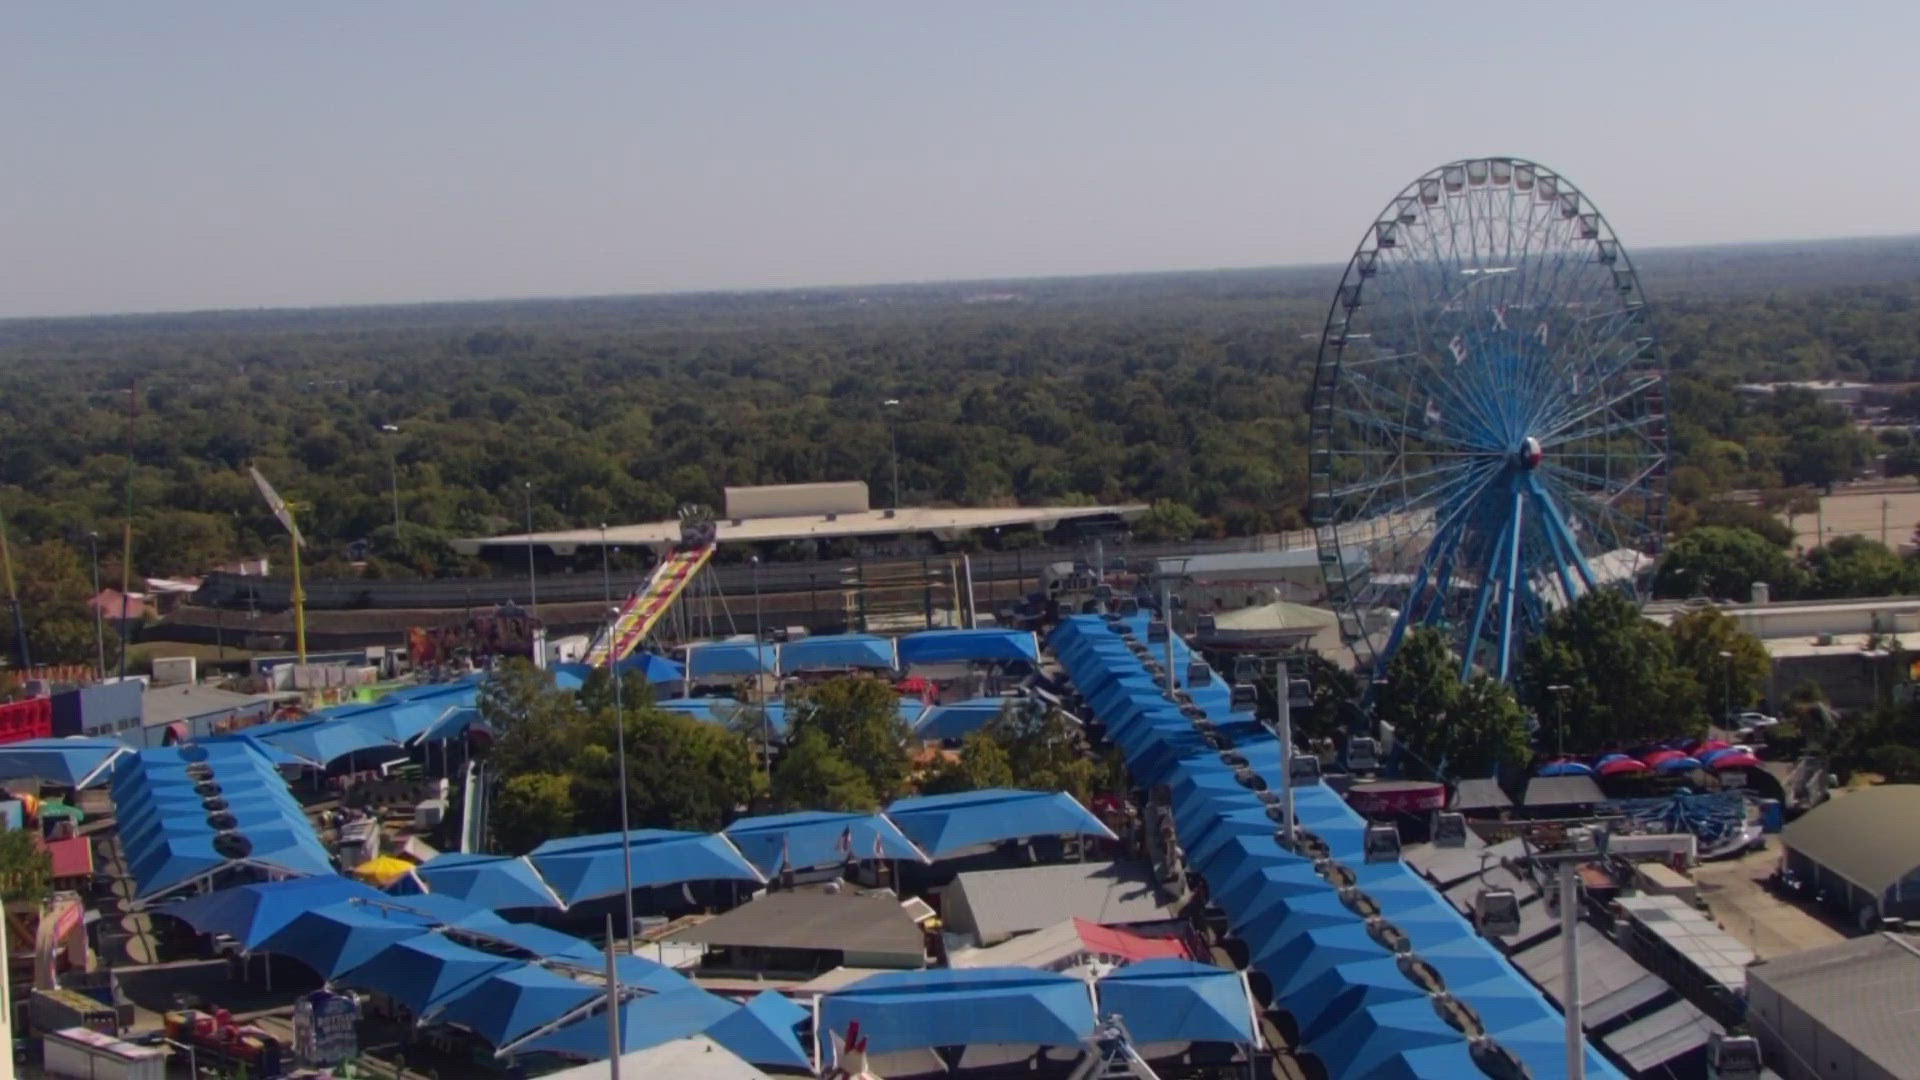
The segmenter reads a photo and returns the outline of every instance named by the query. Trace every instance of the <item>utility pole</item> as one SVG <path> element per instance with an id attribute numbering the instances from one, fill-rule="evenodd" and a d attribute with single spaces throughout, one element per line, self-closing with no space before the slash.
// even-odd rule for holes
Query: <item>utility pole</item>
<path id="1" fill-rule="evenodd" d="M 607 526 L 603 522 L 600 527 L 603 562 L 603 595 L 609 612 L 608 635 L 608 664 L 613 683 L 615 709 L 616 753 L 619 775 L 619 803 L 623 865 L 623 899 L 625 922 L 622 939 L 627 941 L 630 953 L 634 922 L 632 860 L 628 795 L 628 771 L 624 745 L 625 717 L 623 699 L 623 674 L 620 669 L 620 659 L 615 652 L 619 610 L 612 602 L 609 547 L 607 541 Z"/>
<path id="2" fill-rule="evenodd" d="M 1725 710 L 1723 716 L 1723 723 L 1731 724 L 1733 719 L 1732 701 L 1734 677 L 1733 652 L 1726 650 L 1720 650 L 1718 655 L 1725 661 L 1726 672 L 1725 687 Z"/>

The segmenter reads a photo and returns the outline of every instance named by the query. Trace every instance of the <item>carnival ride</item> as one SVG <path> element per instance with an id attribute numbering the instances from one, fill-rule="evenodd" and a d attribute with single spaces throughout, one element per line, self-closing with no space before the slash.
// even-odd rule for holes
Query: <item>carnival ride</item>
<path id="1" fill-rule="evenodd" d="M 716 548 L 716 524 L 710 512 L 699 507 L 682 512 L 681 521 L 681 542 L 663 557 L 645 582 L 626 599 L 609 625 L 597 635 L 584 659 L 591 666 L 604 666 L 621 662 L 643 641 L 711 559 Z"/>
<path id="2" fill-rule="evenodd" d="M 1664 522 L 1668 456 L 1664 377 L 1638 279 L 1614 231 L 1581 191 L 1552 171 L 1522 159 L 1495 157 L 1456 161 L 1421 176 L 1388 203 L 1349 261 L 1322 334 L 1311 404 L 1311 511 L 1330 601 L 1358 655 L 1382 670 L 1410 626 L 1434 626 L 1448 634 L 1466 672 L 1479 668 L 1506 680 L 1524 641 L 1541 627 L 1550 611 L 1584 592 L 1614 585 L 1632 590 L 1658 550 Z"/>

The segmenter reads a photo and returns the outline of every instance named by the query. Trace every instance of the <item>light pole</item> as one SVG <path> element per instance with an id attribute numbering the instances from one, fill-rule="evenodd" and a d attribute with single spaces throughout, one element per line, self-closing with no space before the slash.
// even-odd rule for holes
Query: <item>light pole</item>
<path id="1" fill-rule="evenodd" d="M 1722 720 L 1723 724 L 1732 724 L 1734 713 L 1732 706 L 1733 686 L 1734 678 L 1733 653 L 1728 650 L 1720 650 L 1718 654 L 1725 663 L 1725 709 Z"/>
<path id="2" fill-rule="evenodd" d="M 633 886 L 628 800 L 628 771 L 624 748 L 624 732 L 623 675 L 620 669 L 616 638 L 619 610 L 612 602 L 609 549 L 606 523 L 600 525 L 603 569 L 603 596 L 609 612 L 608 635 L 608 664 L 613 683 L 615 709 L 616 755 L 619 776 L 618 790 L 623 862 L 623 898 L 626 923 L 621 938 L 628 942 L 628 952 L 632 952 L 632 936 L 634 923 L 632 890 Z"/>
<path id="3" fill-rule="evenodd" d="M 537 619 L 537 580 L 535 566 L 535 549 L 533 537 L 533 522 L 531 496 L 531 481 L 523 483 L 524 492 L 527 539 L 527 554 L 529 573 L 529 613 Z"/>
<path id="4" fill-rule="evenodd" d="M 897 425 L 895 421 L 895 412 L 901 404 L 898 398 L 889 398 L 883 402 L 883 411 L 886 416 L 889 434 L 892 488 L 892 507 L 897 510 L 900 505 L 900 488 L 897 445 Z"/>
<path id="5" fill-rule="evenodd" d="M 760 579 L 760 555 L 754 554 L 749 557 L 751 569 L 754 595 L 754 630 L 756 646 L 756 669 L 754 680 L 763 718 L 763 742 L 762 755 L 771 795 L 771 723 L 766 692 L 763 680 L 765 676 L 764 648 L 765 632 L 763 618 Z"/>
<path id="6" fill-rule="evenodd" d="M 105 679 L 104 624 L 103 614 L 98 599 L 101 591 L 98 558 L 98 542 L 100 537 L 97 531 L 89 531 L 87 535 L 89 544 L 93 592 L 96 599 L 93 605 L 96 643 L 96 680 Z"/>
<path id="7" fill-rule="evenodd" d="M 1571 685 L 1563 684 L 1551 684 L 1545 688 L 1552 697 L 1555 704 L 1557 737 L 1557 751 L 1556 756 L 1564 756 L 1565 752 L 1564 739 L 1565 734 L 1564 713 L 1564 704 L 1561 695 L 1571 689 Z"/>
<path id="8" fill-rule="evenodd" d="M 397 480 L 397 440 L 389 440 L 390 481 L 396 546 L 400 541 L 400 530 L 401 520 L 400 501 Z M 381 432 L 396 435 L 402 431 L 396 424 L 381 424 Z"/>

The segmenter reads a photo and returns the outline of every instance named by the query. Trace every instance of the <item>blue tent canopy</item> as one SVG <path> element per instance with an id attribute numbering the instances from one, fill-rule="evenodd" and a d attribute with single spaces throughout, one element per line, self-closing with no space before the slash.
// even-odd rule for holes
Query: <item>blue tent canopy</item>
<path id="1" fill-rule="evenodd" d="M 699 988 L 689 987 L 669 992 L 627 999 L 620 1004 L 621 1053 L 629 1053 L 702 1032 L 739 1014 L 742 1008 Z M 605 1009 L 597 1010 L 524 1042 L 516 1051 L 556 1053 L 595 1060 L 607 1058 L 608 1036 Z"/>
<path id="2" fill-rule="evenodd" d="M 288 955 L 305 964 L 326 980 L 363 964 L 388 945 L 427 932 L 433 920 L 390 909 L 345 901 L 305 910 L 260 942 L 259 951 Z"/>
<path id="3" fill-rule="evenodd" d="M 1375 958 L 1334 965 L 1300 987 L 1283 1001 L 1299 1026 L 1300 1039 L 1309 1042 L 1335 1027 L 1353 1012 L 1369 1005 L 1403 1000 L 1426 999 L 1427 992 L 1408 978 L 1395 957 L 1382 950 Z"/>
<path id="4" fill-rule="evenodd" d="M 822 1030 L 838 1033 L 857 1020 L 873 1054 L 937 1046 L 982 1043 L 1077 1045 L 1094 1029 L 1092 1006 L 1085 983 L 1063 975 L 1024 968 L 972 968 L 892 972 L 872 975 L 822 998 L 818 1022 Z"/>
<path id="5" fill-rule="evenodd" d="M 1238 972 L 1174 957 L 1143 960 L 1119 969 L 1098 981 L 1095 989 L 1102 1013 L 1118 1013 L 1123 1017 L 1129 1034 L 1138 1043 L 1189 1041 L 1207 1041 L 1246 1044 L 1256 1043 L 1250 1002 Z"/>
<path id="6" fill-rule="evenodd" d="M 798 1038 L 797 1026 L 811 1018 L 811 1011 L 768 989 L 746 1003 L 744 1007 L 723 1016 L 705 1029 L 706 1035 L 744 1060 L 753 1064 L 812 1071 L 811 1057 Z"/>
<path id="7" fill-rule="evenodd" d="M 1032 632 L 994 629 L 949 629 L 922 631 L 899 638 L 897 645 L 899 660 L 903 668 L 921 664 L 1024 661 L 1037 664 L 1039 660 L 1038 642 Z"/>
<path id="8" fill-rule="evenodd" d="M 404 878 L 396 884 L 396 889 L 380 901 L 386 906 L 429 917 L 438 925 L 477 930 L 507 925 L 506 921 L 492 911 L 453 897 L 440 894 L 401 894 L 397 888 L 401 883 L 412 879 Z"/>
<path id="9" fill-rule="evenodd" d="M 686 670 L 683 664 L 650 652 L 634 651 L 613 666 L 624 674 L 640 674 L 648 683 L 657 685 L 685 681 Z"/>
<path id="10" fill-rule="evenodd" d="M 1326 1062 L 1332 1075 L 1360 1077 L 1396 1054 L 1431 1046 L 1464 1043 L 1464 1037 L 1443 1020 L 1423 994 L 1414 999 L 1371 1004 L 1346 1012 L 1337 1023 L 1315 1038 L 1306 1041 L 1306 1047 Z"/>
<path id="11" fill-rule="evenodd" d="M 787 707 L 784 701 L 771 700 L 761 704 L 743 703 L 731 697 L 712 697 L 675 698 L 656 700 L 655 708 L 682 713 L 703 721 L 730 725 L 750 714 L 763 715 L 768 727 L 776 738 L 783 737 L 788 729 Z"/>
<path id="12" fill-rule="evenodd" d="M 182 888 L 230 866 L 247 866 L 283 875 L 332 875 L 331 860 L 276 768 L 245 741 L 229 741 L 144 750 L 121 760 L 115 769 L 111 794 L 120 817 L 119 839 L 135 884 L 137 899 L 143 902 Z M 251 849 L 238 858 L 215 849 L 214 838 L 223 827 L 246 838 Z M 226 807 L 193 806 L 191 798 L 221 798 Z M 233 820 L 216 827 L 214 813 L 230 814 Z"/>
<path id="13" fill-rule="evenodd" d="M 378 991 L 401 1002 L 417 1015 L 462 995 L 490 973 L 527 965 L 523 962 L 489 954 L 456 943 L 435 932 L 397 941 L 374 955 L 368 961 L 339 975 L 334 981 L 343 986 Z"/>
<path id="14" fill-rule="evenodd" d="M 546 1024 L 550 1024 L 602 994 L 602 990 L 526 961 L 486 974 L 446 1000 L 443 1006 L 428 1018 L 433 1022 L 459 1025 L 472 1031 L 498 1048 Z"/>
<path id="15" fill-rule="evenodd" d="M 778 660 L 779 673 L 786 674 L 815 670 L 870 669 L 890 670 L 896 666 L 895 649 L 892 639 L 866 634 L 841 634 L 806 638 L 780 645 Z"/>
<path id="16" fill-rule="evenodd" d="M 795 870 L 843 864 L 849 858 L 872 859 L 877 841 L 884 858 L 924 862 L 928 859 L 892 822 L 882 815 L 815 811 L 804 811 L 739 819 L 727 827 L 725 834 L 761 874 L 771 878 L 779 873 L 783 860 Z"/>
<path id="17" fill-rule="evenodd" d="M 1080 834 L 1114 838 L 1110 830 L 1068 794 L 1005 789 L 986 790 L 902 799 L 889 806 L 884 812 L 904 834 L 933 859 L 977 845 L 1038 836 Z"/>
<path id="18" fill-rule="evenodd" d="M 446 852 L 416 867 L 413 873 L 433 893 L 449 895 L 492 910 L 519 908 L 563 908 L 560 900 L 538 875 L 531 862 L 524 858 Z"/>
<path id="19" fill-rule="evenodd" d="M 441 741 L 458 738 L 474 727 L 488 728 L 478 708 L 474 706 L 456 706 L 449 709 L 415 736 L 419 742 Z"/>
<path id="20" fill-rule="evenodd" d="M 1019 706 L 1021 699 L 1013 697 L 996 696 L 977 698 L 945 705 L 936 705 L 926 710 L 919 718 L 913 733 L 919 739 L 959 739 L 983 727 L 999 716 L 1008 705 Z"/>
<path id="21" fill-rule="evenodd" d="M 119 759 L 132 753 L 131 748 L 117 739 L 76 737 L 31 739 L 0 746 L 0 780 L 34 778 L 69 787 L 82 788 L 105 782 Z"/>
<path id="22" fill-rule="evenodd" d="M 243 885 L 167 904 L 159 912 L 184 920 L 200 933 L 225 935 L 238 941 L 243 949 L 253 950 L 304 912 L 358 899 L 378 903 L 389 899 L 372 887 L 334 874 Z"/>
<path id="23" fill-rule="evenodd" d="M 708 880 L 738 880 L 764 884 L 765 878 L 720 835 L 640 828 L 629 833 L 634 887 L 665 885 Z M 619 832 L 547 841 L 528 856 L 541 876 L 568 905 L 589 899 L 618 895 L 624 891 L 624 860 Z"/>
<path id="24" fill-rule="evenodd" d="M 586 967 L 598 971 L 604 969 L 604 956 L 601 950 L 585 940 L 537 924 L 508 922 L 503 919 L 499 924 L 457 928 L 452 931 L 456 936 L 467 936 L 492 945 L 505 945 L 530 954 L 533 958 L 563 962 L 575 967 Z"/>
<path id="25" fill-rule="evenodd" d="M 1338 964 L 1368 961 L 1386 955 L 1384 946 L 1373 940 L 1361 923 L 1352 922 L 1310 928 L 1276 944 L 1253 966 L 1271 981 L 1276 1000 L 1285 1001 L 1323 972 Z"/>
<path id="26" fill-rule="evenodd" d="M 749 642 L 719 642 L 689 646 L 687 656 L 687 680 L 692 681 L 711 678 L 725 678 L 777 673 L 779 646 L 767 643 Z"/>
<path id="27" fill-rule="evenodd" d="M 399 742 L 371 724 L 354 719 L 311 719 L 259 726 L 248 731 L 254 738 L 274 746 L 308 764 L 323 768 L 352 753 L 382 747 L 397 748 Z"/>

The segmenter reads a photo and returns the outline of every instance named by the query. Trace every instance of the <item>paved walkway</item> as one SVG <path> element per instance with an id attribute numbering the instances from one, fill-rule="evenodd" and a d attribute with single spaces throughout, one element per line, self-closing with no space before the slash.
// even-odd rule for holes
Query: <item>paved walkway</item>
<path id="1" fill-rule="evenodd" d="M 1847 935 L 1813 910 L 1785 898 L 1764 884 L 1779 863 L 1778 837 L 1773 837 L 1766 850 L 1750 853 L 1740 858 L 1704 863 L 1695 869 L 1694 877 L 1712 914 L 1728 933 L 1749 946 L 1762 960 L 1799 952 L 1843 941 Z"/>

